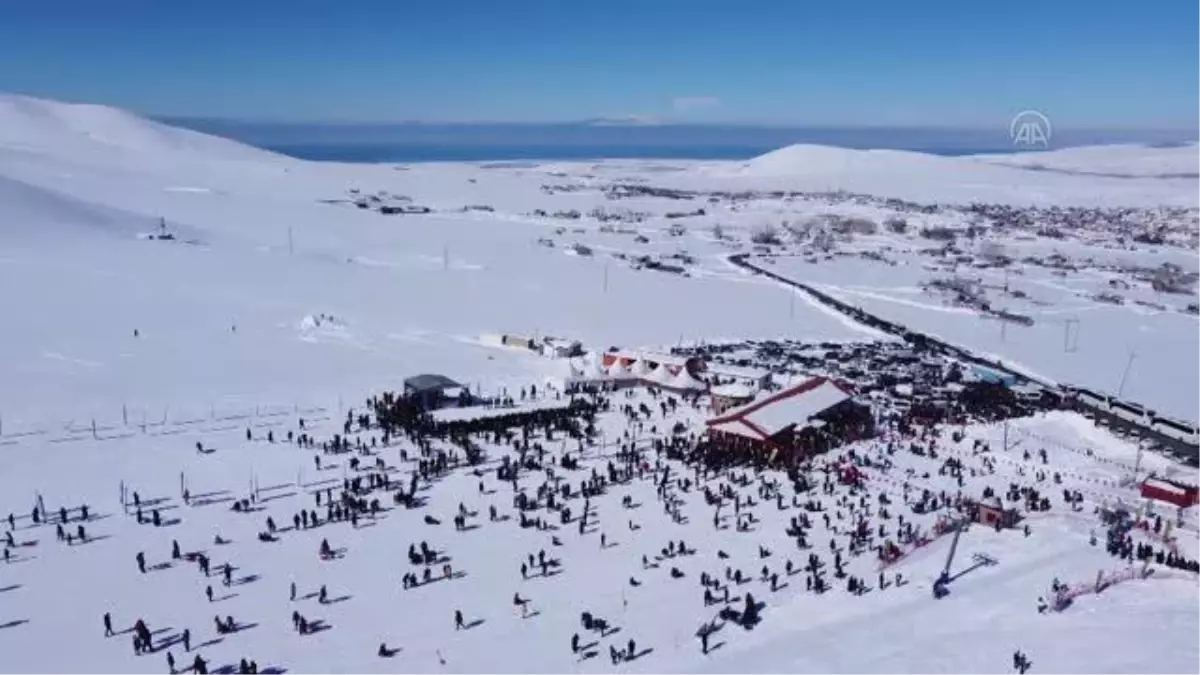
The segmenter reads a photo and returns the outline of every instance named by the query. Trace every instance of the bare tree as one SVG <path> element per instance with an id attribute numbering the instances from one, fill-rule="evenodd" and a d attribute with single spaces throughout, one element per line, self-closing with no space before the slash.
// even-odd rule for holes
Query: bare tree
<path id="1" fill-rule="evenodd" d="M 781 245 L 782 241 L 780 237 L 778 228 L 769 223 L 765 223 L 756 227 L 752 230 L 750 238 L 753 243 L 764 245 Z"/>

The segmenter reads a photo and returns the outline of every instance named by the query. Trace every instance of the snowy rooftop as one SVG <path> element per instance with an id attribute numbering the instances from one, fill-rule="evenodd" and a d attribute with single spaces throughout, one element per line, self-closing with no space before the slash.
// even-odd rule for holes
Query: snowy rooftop
<path id="1" fill-rule="evenodd" d="M 710 362 L 706 364 L 705 372 L 710 375 L 748 380 L 753 380 L 757 381 L 769 376 L 770 372 L 766 369 L 732 365 L 715 362 Z"/>
<path id="2" fill-rule="evenodd" d="M 803 426 L 814 416 L 850 398 L 850 394 L 832 381 L 822 377 L 816 377 L 782 391 L 760 396 L 757 400 L 729 410 L 709 422 L 710 426 L 719 425 L 738 420 L 762 432 L 763 437 L 772 436 L 791 425 Z"/>
<path id="3" fill-rule="evenodd" d="M 472 406 L 443 408 L 432 411 L 430 415 L 434 420 L 440 422 L 461 421 L 475 419 L 483 419 L 538 410 L 567 409 L 571 403 L 570 399 L 557 400 L 553 398 L 542 398 L 536 400 L 518 402 L 511 406 Z"/>
<path id="4" fill-rule="evenodd" d="M 710 390 L 711 395 L 715 396 L 731 398 L 752 398 L 758 391 L 758 389 L 748 384 L 735 382 L 712 387 Z"/>

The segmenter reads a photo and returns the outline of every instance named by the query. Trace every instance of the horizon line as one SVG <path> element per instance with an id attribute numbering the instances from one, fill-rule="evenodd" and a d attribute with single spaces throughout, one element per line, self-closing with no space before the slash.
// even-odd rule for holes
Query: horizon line
<path id="1" fill-rule="evenodd" d="M 730 121 L 699 121 L 667 120 L 652 122 L 630 122 L 609 118 L 591 118 L 568 120 L 527 121 L 521 120 L 408 120 L 281 119 L 229 116 L 195 115 L 167 115 L 147 114 L 149 118 L 165 123 L 192 122 L 287 127 L 318 126 L 341 127 L 473 127 L 486 126 L 624 128 L 629 129 L 686 128 L 774 130 L 918 130 L 933 131 L 996 132 L 996 125 L 877 123 L 850 124 L 829 122 L 789 123 Z M 1056 126 L 1055 133 L 1126 132 L 1174 132 L 1190 134 L 1190 138 L 1200 138 L 1200 131 L 1194 126 L 1169 126 L 1089 125 L 1085 126 Z"/>

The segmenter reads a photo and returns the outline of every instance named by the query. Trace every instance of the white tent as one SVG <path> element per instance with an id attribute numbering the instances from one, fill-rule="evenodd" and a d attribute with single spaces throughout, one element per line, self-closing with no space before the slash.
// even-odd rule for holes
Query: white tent
<path id="1" fill-rule="evenodd" d="M 702 391 L 706 389 L 707 385 L 693 376 L 686 368 L 681 368 L 681 370 L 663 384 L 677 390 Z"/>
<path id="2" fill-rule="evenodd" d="M 618 359 L 607 368 L 607 377 L 614 380 L 623 380 L 636 379 L 629 369 Z"/>
<path id="3" fill-rule="evenodd" d="M 608 376 L 599 358 L 592 356 L 582 358 L 576 359 L 571 359 L 570 364 L 571 378 L 575 380 L 606 380 Z"/>
<path id="4" fill-rule="evenodd" d="M 653 384 L 664 386 L 670 386 L 672 375 L 666 366 L 662 365 L 648 372 L 642 379 Z"/>

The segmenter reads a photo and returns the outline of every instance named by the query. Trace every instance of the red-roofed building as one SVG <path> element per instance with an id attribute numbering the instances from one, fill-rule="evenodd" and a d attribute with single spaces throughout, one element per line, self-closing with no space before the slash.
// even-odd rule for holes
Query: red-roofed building
<path id="1" fill-rule="evenodd" d="M 706 422 L 709 440 L 728 451 L 761 456 L 769 461 L 795 459 L 825 451 L 843 442 L 869 436 L 873 431 L 873 418 L 869 409 L 854 401 L 852 392 L 848 386 L 824 377 L 816 377 L 728 410 Z"/>

